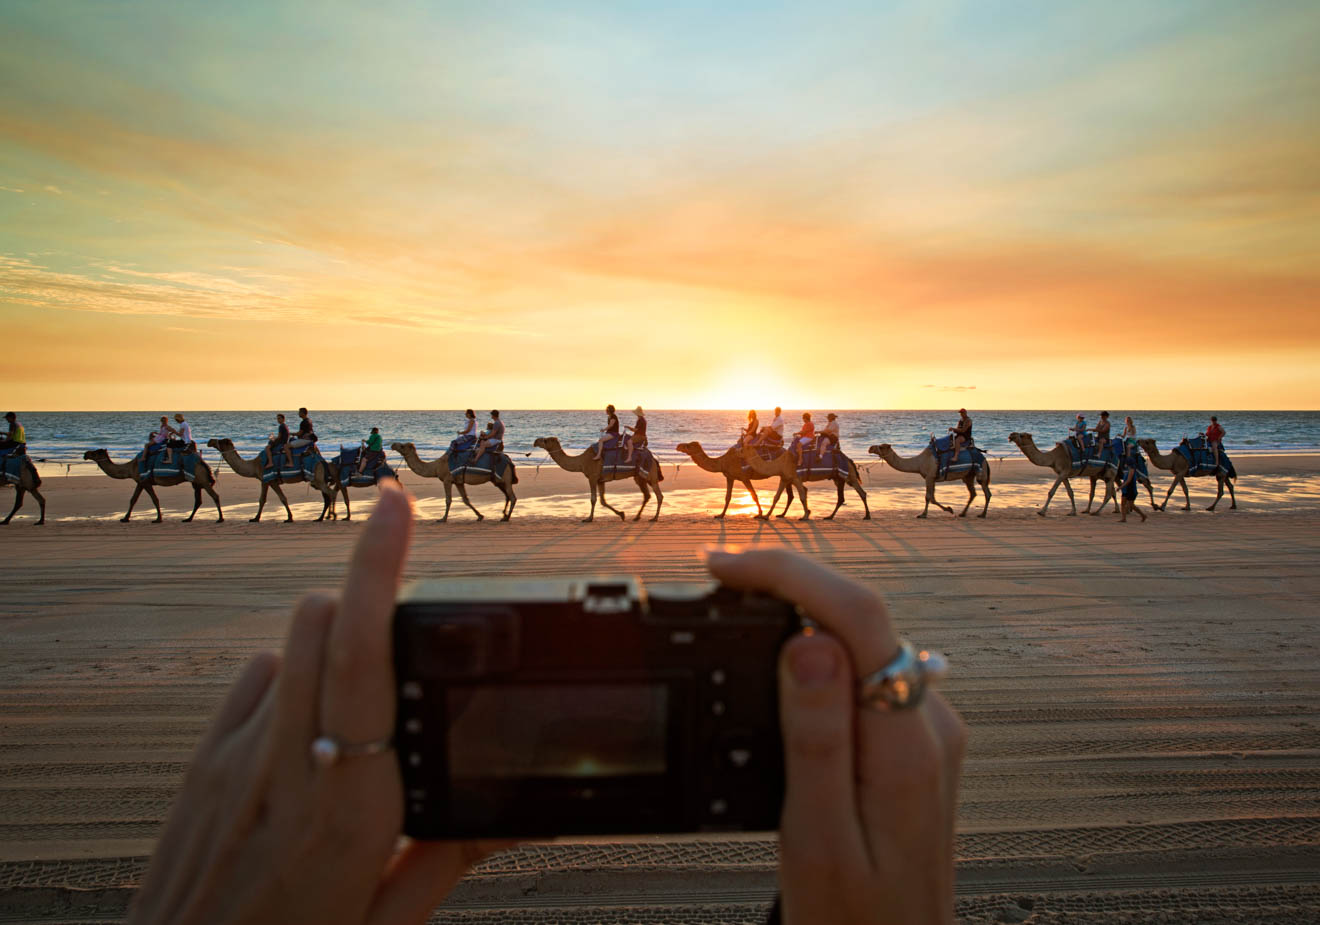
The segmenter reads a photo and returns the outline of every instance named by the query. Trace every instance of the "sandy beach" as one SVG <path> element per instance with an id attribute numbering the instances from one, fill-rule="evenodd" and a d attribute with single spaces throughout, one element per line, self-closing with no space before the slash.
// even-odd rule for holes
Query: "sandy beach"
<path id="1" fill-rule="evenodd" d="M 1045 521 L 1033 515 L 1050 482 L 1022 460 L 996 465 L 990 518 L 958 520 L 942 513 L 918 522 L 922 490 L 917 479 L 877 466 L 864 478 L 875 518 L 867 523 L 852 496 L 835 521 L 753 520 L 741 490 L 725 522 L 710 518 L 723 501 L 722 480 L 689 466 L 666 472 L 666 508 L 659 523 L 577 522 L 587 509 L 581 476 L 524 466 L 514 522 L 477 524 L 457 500 L 449 524 L 420 526 L 407 576 L 630 570 L 655 580 L 698 576 L 696 549 L 707 543 L 783 543 L 805 551 L 882 590 L 907 636 L 947 652 L 954 668 L 946 693 L 970 725 L 971 739 L 959 818 L 958 911 L 963 922 L 1320 921 L 1320 533 L 1320 458 L 1284 456 L 1240 459 L 1239 510 L 1205 514 L 1214 482 L 1194 480 L 1190 514 L 1171 508 L 1145 524 L 1069 516 L 1062 490 Z M 187 488 L 162 489 L 166 524 L 118 523 L 132 486 L 103 477 L 46 473 L 49 524 L 35 530 L 32 502 L 0 536 L 7 567 L 2 615 L 7 654 L 0 677 L 0 921 L 96 922 L 121 917 L 197 737 L 224 689 L 253 651 L 279 646 L 294 598 L 309 586 L 334 586 L 375 490 L 356 490 L 353 523 L 309 524 L 321 503 L 301 485 L 289 493 L 298 522 L 249 524 L 257 487 L 226 472 L 219 482 L 228 522 L 218 527 L 206 505 L 192 525 L 177 522 L 192 502 Z M 486 861 L 437 914 L 435 922 L 758 922 L 774 888 L 775 841 L 762 835 L 613 842 L 579 841 L 518 849 Z M 443 494 L 406 472 L 426 521 L 443 512 Z M 477 485 L 472 497 L 487 515 L 499 515 L 498 493 Z M 815 488 L 812 510 L 828 514 L 833 489 Z M 638 506 L 635 488 L 610 492 L 630 514 Z M 961 485 L 939 490 L 946 503 L 966 498 Z M 1159 499 L 1170 479 L 1153 471 Z"/>

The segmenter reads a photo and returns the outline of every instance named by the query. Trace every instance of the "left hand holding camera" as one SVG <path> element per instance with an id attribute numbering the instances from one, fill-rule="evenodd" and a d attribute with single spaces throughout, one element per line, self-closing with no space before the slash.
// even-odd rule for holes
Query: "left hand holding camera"
<path id="1" fill-rule="evenodd" d="M 411 535 L 411 502 L 396 481 L 385 480 L 377 507 L 357 544 L 342 596 L 307 595 L 296 607 L 283 658 L 269 653 L 254 657 L 231 690 L 198 747 L 130 915 L 131 923 L 421 923 L 475 861 L 500 846 L 475 843 L 411 843 L 397 849 L 403 807 L 399 774 L 393 751 L 367 748 L 355 755 L 353 746 L 387 741 L 393 728 L 395 707 L 390 632 L 395 594 Z M 345 746 L 334 763 L 312 761 L 311 743 L 324 735 Z"/>

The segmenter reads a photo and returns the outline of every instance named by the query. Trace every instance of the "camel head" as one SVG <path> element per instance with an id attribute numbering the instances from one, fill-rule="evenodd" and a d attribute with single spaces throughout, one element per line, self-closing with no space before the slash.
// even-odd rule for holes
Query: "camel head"
<path id="1" fill-rule="evenodd" d="M 393 442 L 390 446 L 393 451 L 397 453 L 403 454 L 407 452 L 415 452 L 415 444 L 408 442 Z"/>
<path id="2" fill-rule="evenodd" d="M 90 461 L 109 460 L 109 455 L 106 449 L 101 448 L 86 451 L 83 457 L 85 461 Z"/>
<path id="3" fill-rule="evenodd" d="M 1032 434 L 1027 432 L 1020 433 L 1014 432 L 1008 436 L 1009 441 L 1020 447 L 1026 442 L 1034 442 Z"/>
<path id="4" fill-rule="evenodd" d="M 883 457 L 887 453 L 892 451 L 891 445 L 887 444 L 874 445 L 869 448 L 868 453 Z"/>
<path id="5" fill-rule="evenodd" d="M 1148 453 L 1159 453 L 1158 448 L 1155 440 L 1151 438 L 1138 438 L 1138 445 Z"/>
<path id="6" fill-rule="evenodd" d="M 227 452 L 233 450 L 234 446 L 231 440 L 227 438 L 212 438 L 207 441 L 207 446 L 222 452 Z"/>
<path id="7" fill-rule="evenodd" d="M 539 437 L 534 440 L 534 447 L 550 451 L 560 450 L 561 446 L 557 438 L 553 437 Z"/>
<path id="8" fill-rule="evenodd" d="M 699 443 L 693 442 L 681 443 L 676 446 L 676 450 L 689 456 L 693 455 L 695 449 L 699 447 Z"/>

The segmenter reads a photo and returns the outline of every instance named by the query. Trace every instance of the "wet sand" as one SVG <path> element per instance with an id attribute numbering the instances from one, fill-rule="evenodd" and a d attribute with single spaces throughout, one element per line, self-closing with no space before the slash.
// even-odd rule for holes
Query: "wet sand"
<path id="1" fill-rule="evenodd" d="M 1320 517 L 1315 458 L 1243 464 L 1238 511 L 1206 514 L 1212 481 L 1193 482 L 1193 512 L 1170 510 L 1143 524 L 1077 516 L 1035 517 L 1049 481 L 1005 467 L 987 520 L 911 519 L 920 507 L 921 484 L 889 469 L 873 470 L 871 522 L 852 499 L 835 522 L 753 521 L 743 507 L 723 523 L 710 518 L 712 491 L 688 466 L 666 481 L 666 513 L 657 524 L 576 523 L 585 510 L 580 476 L 525 469 L 515 521 L 481 523 L 457 505 L 449 523 L 420 525 L 408 576 L 631 570 L 656 580 L 698 576 L 695 548 L 710 542 L 786 543 L 880 587 L 910 638 L 947 651 L 954 667 L 946 692 L 970 724 L 971 740 L 959 820 L 959 914 L 964 921 L 1097 922 L 1154 921 L 1294 922 L 1320 920 Z M 249 524 L 256 487 L 226 473 L 220 481 L 230 524 L 176 522 L 192 492 L 164 488 L 167 524 L 117 523 L 131 486 L 101 477 L 48 478 L 51 524 L 36 530 L 20 518 L 0 533 L 6 571 L 3 620 L 6 653 L 0 679 L 0 920 L 99 921 L 121 916 L 194 743 L 225 687 L 252 652 L 279 644 L 293 599 L 307 586 L 335 584 L 374 491 L 356 491 L 354 523 L 304 523 L 321 506 L 294 488 L 296 524 Z M 773 890 L 774 842 L 763 836 L 576 843 L 525 848 L 490 860 L 461 886 L 436 922 L 757 922 Z M 434 518 L 444 505 L 432 487 L 421 499 L 423 517 Z M 500 510 L 492 487 L 472 490 L 487 514 Z M 639 496 L 631 489 L 617 493 L 631 514 Z M 811 495 L 818 515 L 832 490 Z M 1169 477 L 1154 473 L 1160 498 Z"/>

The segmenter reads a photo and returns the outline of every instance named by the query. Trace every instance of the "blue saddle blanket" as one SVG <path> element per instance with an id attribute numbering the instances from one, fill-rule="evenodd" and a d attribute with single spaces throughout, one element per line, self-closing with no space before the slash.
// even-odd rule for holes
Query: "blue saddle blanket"
<path id="1" fill-rule="evenodd" d="M 6 451 L 0 451 L 0 477 L 4 482 L 17 484 L 21 480 L 24 464 L 28 461 L 25 452 Z"/>
<path id="2" fill-rule="evenodd" d="M 851 460 L 841 451 L 834 448 L 831 443 L 822 453 L 817 453 L 815 443 L 803 448 L 801 462 L 797 467 L 797 471 L 800 476 L 808 476 L 814 473 L 824 472 L 846 476 L 851 466 Z"/>
<path id="3" fill-rule="evenodd" d="M 651 469 L 654 457 L 649 448 L 643 447 L 635 448 L 631 460 L 625 462 L 627 451 L 621 446 L 610 447 L 608 441 L 602 453 L 602 473 L 607 476 L 616 476 L 620 474 L 637 474 Z M 659 468 L 658 480 L 664 480 L 662 467 Z"/>
<path id="4" fill-rule="evenodd" d="M 1070 437 L 1062 441 L 1070 454 L 1072 474 L 1077 474 L 1089 466 L 1098 467 L 1102 469 L 1118 468 L 1123 449 L 1121 441 L 1110 440 L 1102 452 L 1098 451 L 1096 438 L 1091 432 L 1084 435 L 1084 450 L 1079 450 L 1076 440 Z"/>
<path id="5" fill-rule="evenodd" d="M 283 481 L 312 481 L 317 463 L 324 461 L 315 443 L 292 451 L 293 467 L 289 466 L 283 449 L 276 451 L 273 465 L 268 449 L 261 450 L 260 458 L 262 465 L 262 482 L 269 482 L 279 479 Z"/>
<path id="6" fill-rule="evenodd" d="M 478 460 L 472 458 L 475 445 L 452 453 L 449 462 L 449 468 L 452 475 L 457 476 L 467 475 L 476 476 L 490 475 L 502 480 L 512 464 L 507 454 L 490 450 L 484 451 Z M 512 481 L 517 482 L 516 470 Z"/>
<path id="7" fill-rule="evenodd" d="M 138 458 L 139 477 L 144 478 L 149 477 L 158 479 L 180 477 L 188 481 L 194 481 L 200 457 L 199 453 L 187 452 L 179 448 L 174 448 L 171 452 L 171 460 L 165 463 L 165 450 L 161 448 L 148 452 L 144 460 L 141 453 Z"/>
<path id="8" fill-rule="evenodd" d="M 951 458 L 952 453 L 953 435 L 933 439 L 929 447 L 940 465 L 940 473 L 946 477 L 953 476 L 964 477 L 968 471 L 978 475 L 986 464 L 986 458 L 983 452 L 973 444 L 960 448 L 956 459 Z"/>
<path id="9" fill-rule="evenodd" d="M 1216 474 L 1222 472 L 1231 479 L 1237 479 L 1235 466 L 1225 451 L 1220 450 L 1217 467 L 1215 463 L 1214 451 L 1206 447 L 1204 435 L 1189 440 L 1185 439 L 1176 449 L 1189 463 L 1189 475 L 1195 476 Z"/>
<path id="10" fill-rule="evenodd" d="M 333 467 L 339 481 L 350 486 L 366 486 L 375 485 L 382 477 L 396 477 L 395 471 L 389 466 L 384 453 L 373 454 L 373 458 L 369 459 L 360 473 L 357 468 L 362 448 L 348 448 L 341 446 L 340 452 L 333 461 Z"/>

